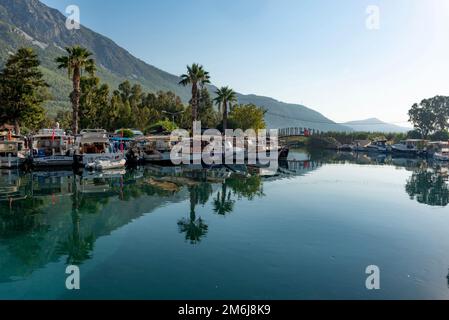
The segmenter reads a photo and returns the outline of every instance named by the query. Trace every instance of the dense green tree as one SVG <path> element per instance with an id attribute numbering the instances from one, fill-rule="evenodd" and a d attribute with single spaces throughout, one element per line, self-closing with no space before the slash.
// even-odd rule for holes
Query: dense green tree
<path id="1" fill-rule="evenodd" d="M 200 97 L 200 89 L 204 87 L 205 84 L 210 83 L 210 77 L 208 72 L 204 70 L 203 66 L 195 63 L 190 66 L 187 66 L 187 73 L 180 76 L 181 80 L 179 84 L 186 86 L 191 85 L 191 89 L 192 97 L 190 101 L 192 116 L 193 121 L 196 121 L 198 116 L 197 110 Z"/>
<path id="2" fill-rule="evenodd" d="M 109 88 L 107 84 L 100 84 L 100 79 L 96 77 L 81 77 L 81 90 L 79 116 L 79 125 L 81 129 L 94 128 L 106 128 L 110 112 L 108 105 L 110 103 L 109 92 Z"/>
<path id="3" fill-rule="evenodd" d="M 259 107 L 253 104 L 240 104 L 242 105 L 237 105 L 232 108 L 229 116 L 232 121 L 233 126 L 240 129 L 244 130 L 251 129 L 257 130 L 264 129 L 266 126 L 264 118 L 266 111 Z"/>
<path id="4" fill-rule="evenodd" d="M 215 92 L 217 96 L 214 100 L 221 109 L 223 117 L 223 133 L 227 128 L 228 114 L 228 110 L 229 104 L 231 104 L 237 101 L 237 97 L 236 94 L 231 88 L 227 87 L 222 87 Z"/>
<path id="5" fill-rule="evenodd" d="M 36 54 L 31 48 L 20 48 L 14 55 L 10 56 L 6 63 L 5 67 L 0 74 L 0 123 L 10 123 L 14 125 L 16 134 L 20 134 L 20 129 L 22 125 L 32 128 L 36 128 L 39 123 L 45 119 L 45 113 L 42 104 L 48 96 L 46 92 L 47 84 L 44 80 L 42 72 L 39 69 L 40 63 Z"/>
<path id="6" fill-rule="evenodd" d="M 74 134 L 78 134 L 79 120 L 79 110 L 81 94 L 81 81 L 82 73 L 84 70 L 93 76 L 95 69 L 95 64 L 92 58 L 92 53 L 80 46 L 66 47 L 67 55 L 56 58 L 56 62 L 58 63 L 58 69 L 67 69 L 69 77 L 71 77 L 73 89 L 72 93 L 70 94 L 70 98 L 72 105 L 72 130 Z"/>
<path id="7" fill-rule="evenodd" d="M 436 97 L 422 100 L 419 104 L 414 104 L 410 110 L 409 113 L 410 122 L 413 124 L 415 129 L 419 131 L 424 138 L 428 138 L 429 135 L 437 131 L 443 131 L 448 128 L 449 110 L 449 97 L 437 96 Z"/>

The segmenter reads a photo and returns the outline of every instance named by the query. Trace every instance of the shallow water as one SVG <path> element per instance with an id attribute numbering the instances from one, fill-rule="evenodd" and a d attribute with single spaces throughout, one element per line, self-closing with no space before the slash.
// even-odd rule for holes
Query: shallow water
<path id="1" fill-rule="evenodd" d="M 449 299 L 448 279 L 449 257 L 449 193 L 447 168 L 411 159 L 397 159 L 340 154 L 310 155 L 297 151 L 290 154 L 291 162 L 283 163 L 275 175 L 265 170 L 251 169 L 248 174 L 241 168 L 206 170 L 195 168 L 164 168 L 152 166 L 100 175 L 67 171 L 22 173 L 15 171 L 0 171 L 0 299 L 80 299 L 84 298 L 161 299 Z M 81 273 L 81 290 L 69 291 L 65 286 L 67 265 L 79 265 Z M 380 290 L 367 290 L 365 268 L 373 264 L 380 268 Z"/>

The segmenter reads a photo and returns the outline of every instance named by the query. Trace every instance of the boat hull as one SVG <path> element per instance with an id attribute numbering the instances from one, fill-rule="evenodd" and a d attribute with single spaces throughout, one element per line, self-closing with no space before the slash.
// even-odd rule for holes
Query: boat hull
<path id="1" fill-rule="evenodd" d="M 120 160 L 115 161 L 103 160 L 98 160 L 94 163 L 90 163 L 86 165 L 87 169 L 103 171 L 106 170 L 120 169 L 125 167 L 126 166 L 126 162 L 125 158 Z"/>
<path id="2" fill-rule="evenodd" d="M 25 164 L 26 160 L 26 159 L 22 157 L 12 156 L 10 157 L 0 157 L 0 168 L 7 168 L 5 169 L 12 168 L 17 168 Z"/>
<path id="3" fill-rule="evenodd" d="M 68 166 L 72 166 L 74 162 L 73 156 L 50 156 L 46 157 L 36 157 L 32 159 L 33 166 L 38 167 L 51 167 L 55 166 L 59 167 Z"/>
<path id="4" fill-rule="evenodd" d="M 77 165 L 81 166 L 86 167 L 93 164 L 98 161 L 118 161 L 125 160 L 125 154 L 123 153 L 112 153 L 108 154 L 91 154 L 75 155 L 74 159 L 74 163 Z"/>

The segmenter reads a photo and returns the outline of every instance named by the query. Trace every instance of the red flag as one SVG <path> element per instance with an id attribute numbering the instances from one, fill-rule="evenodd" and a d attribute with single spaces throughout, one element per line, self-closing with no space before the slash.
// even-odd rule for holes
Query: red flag
<path id="1" fill-rule="evenodd" d="M 11 141 L 12 139 L 12 134 L 11 130 L 8 130 L 8 136 L 7 137 L 8 141 Z"/>

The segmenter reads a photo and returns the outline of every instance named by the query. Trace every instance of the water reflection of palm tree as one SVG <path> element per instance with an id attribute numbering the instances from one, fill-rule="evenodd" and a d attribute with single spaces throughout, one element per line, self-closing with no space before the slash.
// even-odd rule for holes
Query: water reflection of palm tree
<path id="1" fill-rule="evenodd" d="M 78 191 L 76 180 L 76 176 L 73 177 L 72 188 L 73 192 L 72 197 L 72 209 L 71 213 L 72 221 L 72 234 L 68 236 L 67 240 L 62 242 L 59 244 L 58 253 L 60 254 L 67 255 L 67 264 L 80 264 L 86 260 L 90 258 L 90 253 L 93 249 L 94 243 L 94 238 L 92 234 L 84 238 L 81 234 L 81 230 L 80 226 L 81 218 L 79 210 L 80 204 L 80 195 Z"/>
<path id="2" fill-rule="evenodd" d="M 449 187 L 447 181 L 447 174 L 438 169 L 428 169 L 427 166 L 419 169 L 415 170 L 405 187 L 406 191 L 412 199 L 416 199 L 420 203 L 426 204 L 432 206 L 447 206 L 449 203 Z"/>
<path id="3" fill-rule="evenodd" d="M 208 230 L 208 226 L 201 217 L 196 218 L 196 206 L 199 204 L 203 204 L 207 203 L 211 190 L 210 184 L 205 183 L 201 183 L 200 185 L 189 187 L 190 199 L 190 213 L 189 218 L 184 218 L 179 220 L 178 225 L 180 233 L 185 233 L 185 239 L 192 244 L 196 244 L 200 242 L 203 237 L 207 234 Z"/>
<path id="4" fill-rule="evenodd" d="M 235 201 L 231 199 L 231 192 L 227 190 L 227 186 L 226 182 L 222 182 L 222 189 L 221 191 L 217 193 L 217 197 L 214 201 L 214 210 L 218 215 L 222 215 L 224 216 L 233 211 Z"/>

